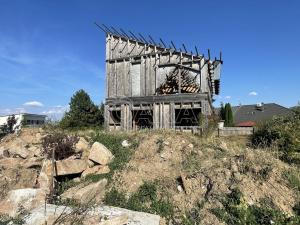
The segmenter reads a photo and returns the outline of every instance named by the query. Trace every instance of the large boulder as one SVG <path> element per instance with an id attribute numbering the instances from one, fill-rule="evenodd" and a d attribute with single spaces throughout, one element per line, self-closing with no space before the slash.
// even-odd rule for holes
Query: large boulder
<path id="1" fill-rule="evenodd" d="M 91 150 L 90 148 L 90 153 L 88 158 L 93 161 L 97 163 L 102 165 L 106 165 L 110 163 L 113 159 L 114 157 L 112 153 L 102 144 L 98 142 L 95 142 L 92 146 Z"/>
<path id="2" fill-rule="evenodd" d="M 54 168 L 54 176 L 64 176 L 78 174 L 82 173 L 87 167 L 87 163 L 85 160 L 77 159 L 64 159 L 66 160 L 61 160 L 55 161 Z M 42 171 L 40 172 L 45 172 L 47 175 L 51 176 L 52 174 L 52 164 L 51 160 L 45 160 L 43 164 Z"/>
<path id="3" fill-rule="evenodd" d="M 125 225 L 123 224 L 132 225 L 160 225 L 160 217 L 157 215 L 142 212 L 138 212 L 115 207 L 102 206 L 100 207 L 92 208 L 86 212 L 86 216 L 81 218 L 84 225 Z M 48 224 L 52 224 L 58 217 L 63 218 L 71 218 L 65 215 L 72 214 L 72 209 L 68 207 L 64 206 L 58 206 L 50 204 L 46 204 L 46 216 L 45 213 L 45 205 L 42 205 L 35 209 L 31 211 L 29 215 L 25 219 L 25 225 L 44 225 L 46 221 Z M 61 220 L 62 224 L 69 224 Z"/>
<path id="4" fill-rule="evenodd" d="M 75 146 L 76 153 L 77 152 L 83 152 L 89 149 L 89 144 L 87 140 L 86 142 L 86 139 L 82 137 L 81 136 Z"/>
<path id="5" fill-rule="evenodd" d="M 90 168 L 90 167 L 88 168 L 84 171 L 83 172 L 81 175 L 81 177 L 85 178 L 87 175 L 92 174 L 105 174 L 110 172 L 110 170 L 108 166 L 98 165 L 95 166 Z"/>
<path id="6" fill-rule="evenodd" d="M 1 202 L 0 203 L 0 214 L 6 214 L 12 217 L 16 216 L 23 211 L 29 211 L 44 203 L 45 201 L 46 195 L 44 191 L 40 189 L 26 188 L 25 189 L 21 189 L 13 190 L 9 192 L 6 199 Z"/>
<path id="7" fill-rule="evenodd" d="M 85 160 L 72 160 L 66 159 L 68 160 L 64 160 L 56 161 L 55 166 L 55 172 L 56 172 L 55 176 L 61 176 L 68 175 L 79 174 L 83 172 L 87 167 L 87 164 Z"/>
<path id="8" fill-rule="evenodd" d="M 64 192 L 60 197 L 64 200 L 68 199 L 72 199 L 82 204 L 87 204 L 92 202 L 95 203 L 100 203 L 102 200 L 104 196 L 105 192 L 105 187 L 107 183 L 107 179 L 103 179 L 95 183 L 92 183 L 86 186 L 83 186 L 83 184 L 73 187 Z"/>
<path id="9" fill-rule="evenodd" d="M 7 197 L 7 192 L 11 190 L 23 188 L 32 188 L 37 187 L 37 178 L 39 173 L 38 169 L 28 168 L 25 167 L 25 164 L 26 160 L 19 158 L 2 158 L 4 159 L 0 159 L 0 200 L 6 197 Z"/>
<path id="10" fill-rule="evenodd" d="M 28 144 L 20 138 L 16 138 L 9 146 L 7 146 L 9 153 L 11 156 L 18 157 L 25 159 L 29 157 L 32 157 L 33 155 L 29 150 L 28 152 L 27 146 Z"/>
<path id="11" fill-rule="evenodd" d="M 80 175 L 87 167 L 87 163 L 85 160 L 71 159 L 66 159 L 64 160 L 60 160 L 55 162 L 54 173 L 54 177 L 61 176 L 65 176 L 78 174 Z M 53 171 L 52 164 L 51 160 L 44 160 L 43 165 L 38 179 L 39 187 L 45 191 L 47 193 L 49 193 L 52 182 L 52 175 Z"/>

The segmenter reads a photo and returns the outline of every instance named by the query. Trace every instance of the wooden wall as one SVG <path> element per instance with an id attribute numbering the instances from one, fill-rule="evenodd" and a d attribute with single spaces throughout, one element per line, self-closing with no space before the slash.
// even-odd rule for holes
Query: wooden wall
<path id="1" fill-rule="evenodd" d="M 201 92 L 208 92 L 209 87 L 207 82 L 208 76 L 208 67 L 205 63 L 205 59 L 200 57 L 196 58 L 190 55 L 182 53 L 174 52 L 155 46 L 146 46 L 145 44 L 116 37 L 111 35 L 107 35 L 106 42 L 106 78 L 107 98 L 120 97 L 143 96 L 150 96 L 156 94 L 156 89 L 165 81 L 166 75 L 175 68 L 174 66 L 158 67 L 163 64 L 175 64 L 182 62 L 193 62 L 186 65 L 196 70 L 200 70 L 200 67 L 203 67 L 200 74 L 198 76 L 197 82 L 201 83 Z M 190 72 L 195 76 L 198 75 L 194 72 Z"/>

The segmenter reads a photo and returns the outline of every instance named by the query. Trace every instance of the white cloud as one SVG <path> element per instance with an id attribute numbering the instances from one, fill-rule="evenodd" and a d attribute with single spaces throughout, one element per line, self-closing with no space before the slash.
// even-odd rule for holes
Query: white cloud
<path id="1" fill-rule="evenodd" d="M 41 102 L 35 101 L 30 101 L 28 102 L 27 102 L 23 104 L 24 106 L 33 107 L 43 107 L 44 106 Z"/>
<path id="2" fill-rule="evenodd" d="M 25 109 L 21 107 L 19 108 L 9 108 L 1 109 L 0 107 L 0 115 L 9 115 L 16 114 L 25 113 L 27 112 L 26 109 Z"/>
<path id="3" fill-rule="evenodd" d="M 231 96 L 226 96 L 223 98 L 227 99 L 231 99 Z"/>
<path id="4" fill-rule="evenodd" d="M 63 116 L 66 111 L 68 111 L 69 107 L 70 106 L 64 106 L 58 105 L 56 106 L 48 108 L 46 111 L 41 112 L 41 114 L 44 114 L 48 116 L 48 118 L 54 121 L 60 120 Z"/>
<path id="5" fill-rule="evenodd" d="M 253 91 L 248 94 L 251 96 L 257 96 L 259 94 L 257 92 Z"/>

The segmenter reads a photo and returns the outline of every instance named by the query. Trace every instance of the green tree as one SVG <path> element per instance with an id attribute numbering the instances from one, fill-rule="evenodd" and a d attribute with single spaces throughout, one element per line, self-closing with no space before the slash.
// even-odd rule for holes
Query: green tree
<path id="1" fill-rule="evenodd" d="M 224 125 L 227 127 L 233 126 L 233 116 L 232 109 L 230 103 L 226 103 L 225 106 L 225 120 Z"/>
<path id="2" fill-rule="evenodd" d="M 221 120 L 225 120 L 225 110 L 223 102 L 221 102 L 220 113 L 219 111 L 219 116 Z"/>
<path id="3" fill-rule="evenodd" d="M 15 126 L 17 122 L 16 117 L 15 119 L 15 115 L 11 115 L 13 116 L 9 116 L 7 120 L 7 124 L 8 130 L 9 133 L 13 133 L 14 131 Z"/>
<path id="4" fill-rule="evenodd" d="M 99 108 L 99 107 L 94 104 L 90 98 L 90 96 L 82 89 L 78 91 L 73 95 L 69 104 L 71 109 L 67 112 L 66 112 L 59 125 L 63 128 L 76 128 L 94 126 L 99 126 L 103 124 L 104 120 L 103 113 Z"/>

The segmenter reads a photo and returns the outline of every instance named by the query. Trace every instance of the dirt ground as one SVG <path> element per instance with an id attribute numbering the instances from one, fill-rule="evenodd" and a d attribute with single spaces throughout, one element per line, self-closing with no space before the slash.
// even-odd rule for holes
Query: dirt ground
<path id="1" fill-rule="evenodd" d="M 245 201 L 249 204 L 258 204 L 263 199 L 270 199 L 274 206 L 288 214 L 293 215 L 292 207 L 295 205 L 296 194 L 282 177 L 283 171 L 290 169 L 290 166 L 275 158 L 273 153 L 269 153 L 262 150 L 252 149 L 246 146 L 248 141 L 246 137 L 237 137 L 204 139 L 190 134 L 167 132 L 156 132 L 152 133 L 141 133 L 140 144 L 125 170 L 115 174 L 113 185 L 129 195 L 133 193 L 146 181 L 157 181 L 162 186 L 160 195 L 169 195 L 179 214 L 191 210 L 198 202 L 205 202 L 204 206 L 201 211 L 203 224 L 221 224 L 215 216 L 209 210 L 220 205 L 220 199 L 234 188 L 238 188 L 243 193 Z"/>

